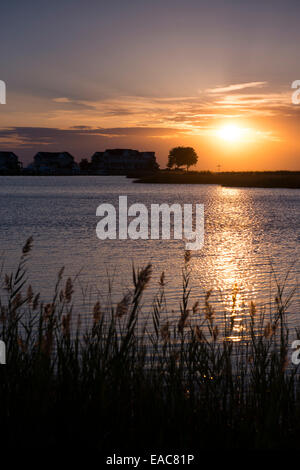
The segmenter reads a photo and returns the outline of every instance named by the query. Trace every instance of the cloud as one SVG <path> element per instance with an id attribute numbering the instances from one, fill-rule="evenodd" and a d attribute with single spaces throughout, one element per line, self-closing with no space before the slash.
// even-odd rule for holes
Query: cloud
<path id="1" fill-rule="evenodd" d="M 66 129 L 62 129 L 57 127 L 12 127 L 0 128 L 0 150 L 8 150 L 13 151 L 18 155 L 25 166 L 32 161 L 35 154 L 39 151 L 47 151 L 51 152 L 64 151 L 69 151 L 78 162 L 82 158 L 90 158 L 95 151 L 102 151 L 108 148 L 130 148 L 148 151 L 154 151 L 159 153 L 161 149 L 166 148 L 163 155 L 167 152 L 169 145 L 169 139 L 172 139 L 172 146 L 180 137 L 181 141 L 188 137 L 188 133 L 171 127 L 115 127 L 107 128 L 93 127 L 82 125 L 78 125 Z"/>
<path id="2" fill-rule="evenodd" d="M 62 103 L 67 103 L 71 101 L 69 98 L 65 97 L 60 97 L 58 98 L 53 98 L 54 103 L 55 102 Z"/>
<path id="3" fill-rule="evenodd" d="M 67 110 L 92 110 L 96 108 L 92 104 L 88 104 L 79 100 L 73 100 L 69 98 L 65 97 L 58 97 L 52 99 L 53 102 L 58 104 L 58 109 Z"/>
<path id="4" fill-rule="evenodd" d="M 39 150 L 57 151 L 68 150 L 76 156 L 89 156 L 93 151 L 116 147 L 150 149 L 158 149 L 168 145 L 167 141 L 172 139 L 172 143 L 180 143 L 191 137 L 196 137 L 202 146 L 211 143 L 211 132 L 226 122 L 240 120 L 241 125 L 258 128 L 265 139 L 273 140 L 283 134 L 282 128 L 287 125 L 287 119 L 299 122 L 299 107 L 292 106 L 290 89 L 259 89 L 267 82 L 259 81 L 231 85 L 209 89 L 214 91 L 200 94 L 172 97 L 122 96 L 89 102 L 78 101 L 68 97 L 56 95 L 54 99 L 38 104 L 32 113 L 12 110 L 2 121 L 2 129 L 0 129 L 0 144 L 2 149 L 19 149 L 30 158 Z M 12 122 L 22 123 L 28 121 L 27 126 L 11 126 Z M 23 107 L 27 111 L 27 101 Z M 24 121 L 24 116 L 29 118 Z"/>
<path id="5" fill-rule="evenodd" d="M 218 94 L 229 93 L 229 92 L 241 90 L 249 88 L 253 88 L 262 87 L 266 85 L 268 83 L 265 81 L 258 81 L 256 82 L 249 82 L 237 84 L 234 84 L 222 87 L 218 87 L 206 89 L 207 94 L 208 93 L 213 93 Z"/>
<path id="6" fill-rule="evenodd" d="M 162 138 L 179 134 L 178 129 L 166 128 L 137 127 L 127 128 L 92 128 L 88 126 L 73 126 L 72 128 L 66 129 L 42 127 L 13 127 L 4 129 L 0 129 L 0 144 L 8 141 L 13 142 L 19 147 L 25 147 L 39 145 L 47 146 L 52 144 L 57 145 L 63 145 L 93 136 L 110 137 L 151 137 Z"/>

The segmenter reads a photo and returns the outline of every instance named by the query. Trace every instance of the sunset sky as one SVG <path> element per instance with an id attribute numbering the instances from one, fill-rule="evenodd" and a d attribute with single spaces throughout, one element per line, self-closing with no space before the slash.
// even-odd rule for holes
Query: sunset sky
<path id="1" fill-rule="evenodd" d="M 165 166 L 169 148 L 178 145 L 193 145 L 199 156 L 198 169 L 215 170 L 219 163 L 224 170 L 300 169 L 300 105 L 292 104 L 292 82 L 300 78 L 300 0 L 263 0 L 250 2 L 233 0 L 156 0 L 100 1 L 93 0 L 27 1 L 12 1 L 1 4 L 0 53 L 1 60 L 0 77 L 7 85 L 7 105 L 0 105 L 0 150 L 14 150 L 26 164 L 38 150 L 49 151 L 65 150 L 71 152 L 77 160 L 107 148 L 121 147 L 155 151 L 161 167 Z"/>

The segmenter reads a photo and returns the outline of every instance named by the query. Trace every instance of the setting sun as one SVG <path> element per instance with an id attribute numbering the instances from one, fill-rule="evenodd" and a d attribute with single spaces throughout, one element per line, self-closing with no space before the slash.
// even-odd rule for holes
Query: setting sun
<path id="1" fill-rule="evenodd" d="M 219 137 L 224 140 L 230 142 L 237 142 L 242 140 L 243 136 L 245 133 L 245 129 L 243 129 L 236 125 L 230 124 L 226 125 L 225 125 L 218 130 L 217 133 L 218 137 Z"/>

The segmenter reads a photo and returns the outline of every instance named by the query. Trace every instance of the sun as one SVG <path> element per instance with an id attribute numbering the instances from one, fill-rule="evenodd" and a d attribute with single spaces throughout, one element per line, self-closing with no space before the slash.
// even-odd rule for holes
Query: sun
<path id="1" fill-rule="evenodd" d="M 244 135 L 245 131 L 244 129 L 234 124 L 228 124 L 223 126 L 217 131 L 217 133 L 218 137 L 228 142 L 238 142 L 242 140 Z"/>

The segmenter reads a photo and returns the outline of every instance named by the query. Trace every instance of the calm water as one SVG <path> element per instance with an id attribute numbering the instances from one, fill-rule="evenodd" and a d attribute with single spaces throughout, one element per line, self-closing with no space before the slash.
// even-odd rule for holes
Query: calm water
<path id="1" fill-rule="evenodd" d="M 300 225 L 300 191 L 287 189 L 233 189 L 210 185 L 204 186 L 190 185 L 147 185 L 135 184 L 124 177 L 83 177 L 0 177 L 0 238 L 6 272 L 15 266 L 23 243 L 30 236 L 34 236 L 34 248 L 29 266 L 29 274 L 32 285 L 46 297 L 51 294 L 59 267 L 65 266 L 66 276 L 80 273 L 78 282 L 87 296 L 90 291 L 103 297 L 107 289 L 107 272 L 112 279 L 116 298 L 120 299 L 131 283 L 132 263 L 141 267 L 149 262 L 153 263 L 154 274 L 145 299 L 146 305 L 156 289 L 160 272 L 165 271 L 168 306 L 171 315 L 178 312 L 178 294 L 181 287 L 181 271 L 183 264 L 184 242 L 180 240 L 162 241 L 141 240 L 111 241 L 100 241 L 96 236 L 96 207 L 103 202 L 111 202 L 117 205 L 119 195 L 128 195 L 128 205 L 138 201 L 147 205 L 153 203 L 203 203 L 205 207 L 205 246 L 201 251 L 193 252 L 191 264 L 193 271 L 193 299 L 203 299 L 207 290 L 213 290 L 212 300 L 217 304 L 221 294 L 226 309 L 230 309 L 231 297 L 235 285 L 238 290 L 238 309 L 251 300 L 255 300 L 261 304 L 268 304 L 273 295 L 274 287 L 271 264 L 280 280 L 291 270 L 286 287 L 291 288 L 297 285 L 300 270 L 299 257 Z M 290 309 L 290 322 L 295 325 L 299 323 L 300 303 L 298 289 Z"/>

